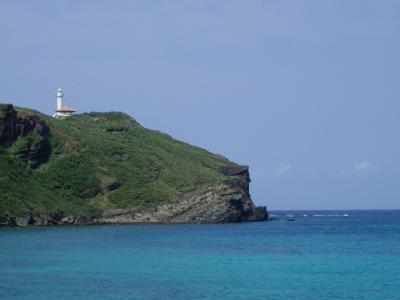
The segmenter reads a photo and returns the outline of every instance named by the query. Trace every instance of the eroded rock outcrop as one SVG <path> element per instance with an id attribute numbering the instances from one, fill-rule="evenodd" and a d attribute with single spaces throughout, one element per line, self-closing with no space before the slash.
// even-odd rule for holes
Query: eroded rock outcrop
<path id="1" fill-rule="evenodd" d="M 6 214 L 0 214 L 0 227 L 5 226 L 18 226 L 22 227 L 31 225 L 38 226 L 66 225 L 86 225 L 95 224 L 99 222 L 94 217 L 82 216 L 64 216 L 64 214 L 59 212 L 60 213 L 42 214 L 38 215 L 34 214 L 28 214 L 21 216 L 13 216 Z"/>
<path id="2" fill-rule="evenodd" d="M 165 223 L 221 223 L 251 221 L 264 221 L 268 219 L 268 215 L 266 207 L 256 207 L 250 198 L 249 187 L 250 180 L 248 166 L 231 165 L 221 168 L 221 172 L 228 176 L 234 176 L 233 178 L 225 181 L 224 183 L 208 188 L 200 193 L 183 195 L 179 202 L 162 205 L 152 211 L 145 211 L 116 209 L 105 211 L 102 216 L 95 221 L 102 223 L 133 223 L 142 222 Z"/>
<path id="3" fill-rule="evenodd" d="M 47 161 L 51 153 L 51 146 L 49 142 L 49 128 L 45 121 L 34 115 L 26 115 L 22 113 L 17 113 L 12 104 L 0 104 L 0 144 L 5 147 L 11 147 L 16 140 L 20 137 L 26 137 L 24 141 L 19 144 L 15 151 L 16 156 L 29 163 L 30 166 L 34 168 Z"/>
<path id="4" fill-rule="evenodd" d="M 16 124 L 17 114 L 15 110 L 14 109 L 13 105 L 9 104 L 1 104 L 0 102 L 0 144 L 7 147 L 11 145 L 16 138 Z"/>

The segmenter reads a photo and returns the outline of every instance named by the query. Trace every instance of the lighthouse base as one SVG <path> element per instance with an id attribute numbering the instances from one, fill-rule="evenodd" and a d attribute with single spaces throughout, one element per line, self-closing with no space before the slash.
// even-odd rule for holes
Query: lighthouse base
<path id="1" fill-rule="evenodd" d="M 74 113 L 70 112 L 57 112 L 52 116 L 55 118 L 64 118 L 69 117 Z"/>

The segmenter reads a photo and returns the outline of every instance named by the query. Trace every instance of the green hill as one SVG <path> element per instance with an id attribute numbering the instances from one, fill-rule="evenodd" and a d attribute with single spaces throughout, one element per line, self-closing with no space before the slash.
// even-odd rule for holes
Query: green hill
<path id="1" fill-rule="evenodd" d="M 79 216 L 91 219 L 101 217 L 106 211 L 153 212 L 163 205 L 178 203 L 184 199 L 193 198 L 211 188 L 228 182 L 235 178 L 243 178 L 242 174 L 231 174 L 221 171 L 223 167 L 236 165 L 223 157 L 212 154 L 203 149 L 178 141 L 163 133 L 142 127 L 135 119 L 121 112 L 98 113 L 85 113 L 62 119 L 56 119 L 32 110 L 3 105 L 0 108 L 0 205 L 0 213 L 4 216 L 57 216 Z"/>

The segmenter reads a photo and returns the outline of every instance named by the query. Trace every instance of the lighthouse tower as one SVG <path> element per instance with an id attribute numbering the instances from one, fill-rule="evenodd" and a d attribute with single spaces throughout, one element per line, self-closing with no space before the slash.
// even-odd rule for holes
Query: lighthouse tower
<path id="1" fill-rule="evenodd" d="M 64 94 L 62 90 L 62 89 L 59 88 L 57 91 L 56 95 L 57 103 L 57 111 L 62 109 L 63 105 L 63 98 Z"/>
<path id="2" fill-rule="evenodd" d="M 56 94 L 56 98 L 57 104 L 56 112 L 53 117 L 58 118 L 63 118 L 71 116 L 71 115 L 76 111 L 71 108 L 63 105 L 63 100 L 64 94 L 62 90 L 63 89 L 58 89 Z"/>

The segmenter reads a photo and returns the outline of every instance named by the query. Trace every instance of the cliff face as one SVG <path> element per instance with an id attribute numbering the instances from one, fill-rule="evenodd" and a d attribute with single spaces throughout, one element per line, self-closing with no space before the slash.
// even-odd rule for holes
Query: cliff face
<path id="1" fill-rule="evenodd" d="M 0 104 L 0 143 L 5 146 L 10 146 L 12 143 L 16 138 L 16 112 L 11 104 Z"/>
<path id="2" fill-rule="evenodd" d="M 134 119 L 118 113 L 84 115 L 61 120 L 53 120 L 40 115 L 17 110 L 11 105 L 0 104 L 0 178 L 8 180 L 0 180 L 0 226 L 53 225 L 66 224 L 143 223 L 219 223 L 267 220 L 268 215 L 265 207 L 256 207 L 252 202 L 249 191 L 250 176 L 248 167 L 237 165 L 222 157 L 214 155 L 203 150 L 177 141 L 163 134 L 143 128 Z M 116 128 L 125 130 L 112 130 Z"/>
<path id="3" fill-rule="evenodd" d="M 15 150 L 15 154 L 25 162 L 29 162 L 30 166 L 34 168 L 47 161 L 51 153 L 51 147 L 48 140 L 49 134 L 49 128 L 46 123 L 37 116 L 17 113 L 12 104 L 0 104 L 0 146 L 9 147 L 19 138 L 30 136 L 23 141 L 22 141 Z"/>
<path id="4" fill-rule="evenodd" d="M 221 223 L 251 221 L 261 221 L 269 219 L 266 207 L 256 207 L 250 198 L 249 189 L 250 178 L 247 166 L 234 166 L 247 170 L 240 175 L 235 174 L 235 178 L 214 186 L 211 186 L 202 191 L 182 195 L 179 201 L 175 203 L 165 204 L 152 211 L 141 211 L 118 209 L 108 210 L 104 211 L 102 217 L 98 218 L 96 222 L 107 223 L 114 223 L 151 222 L 155 223 L 159 222 L 164 223 Z"/>

